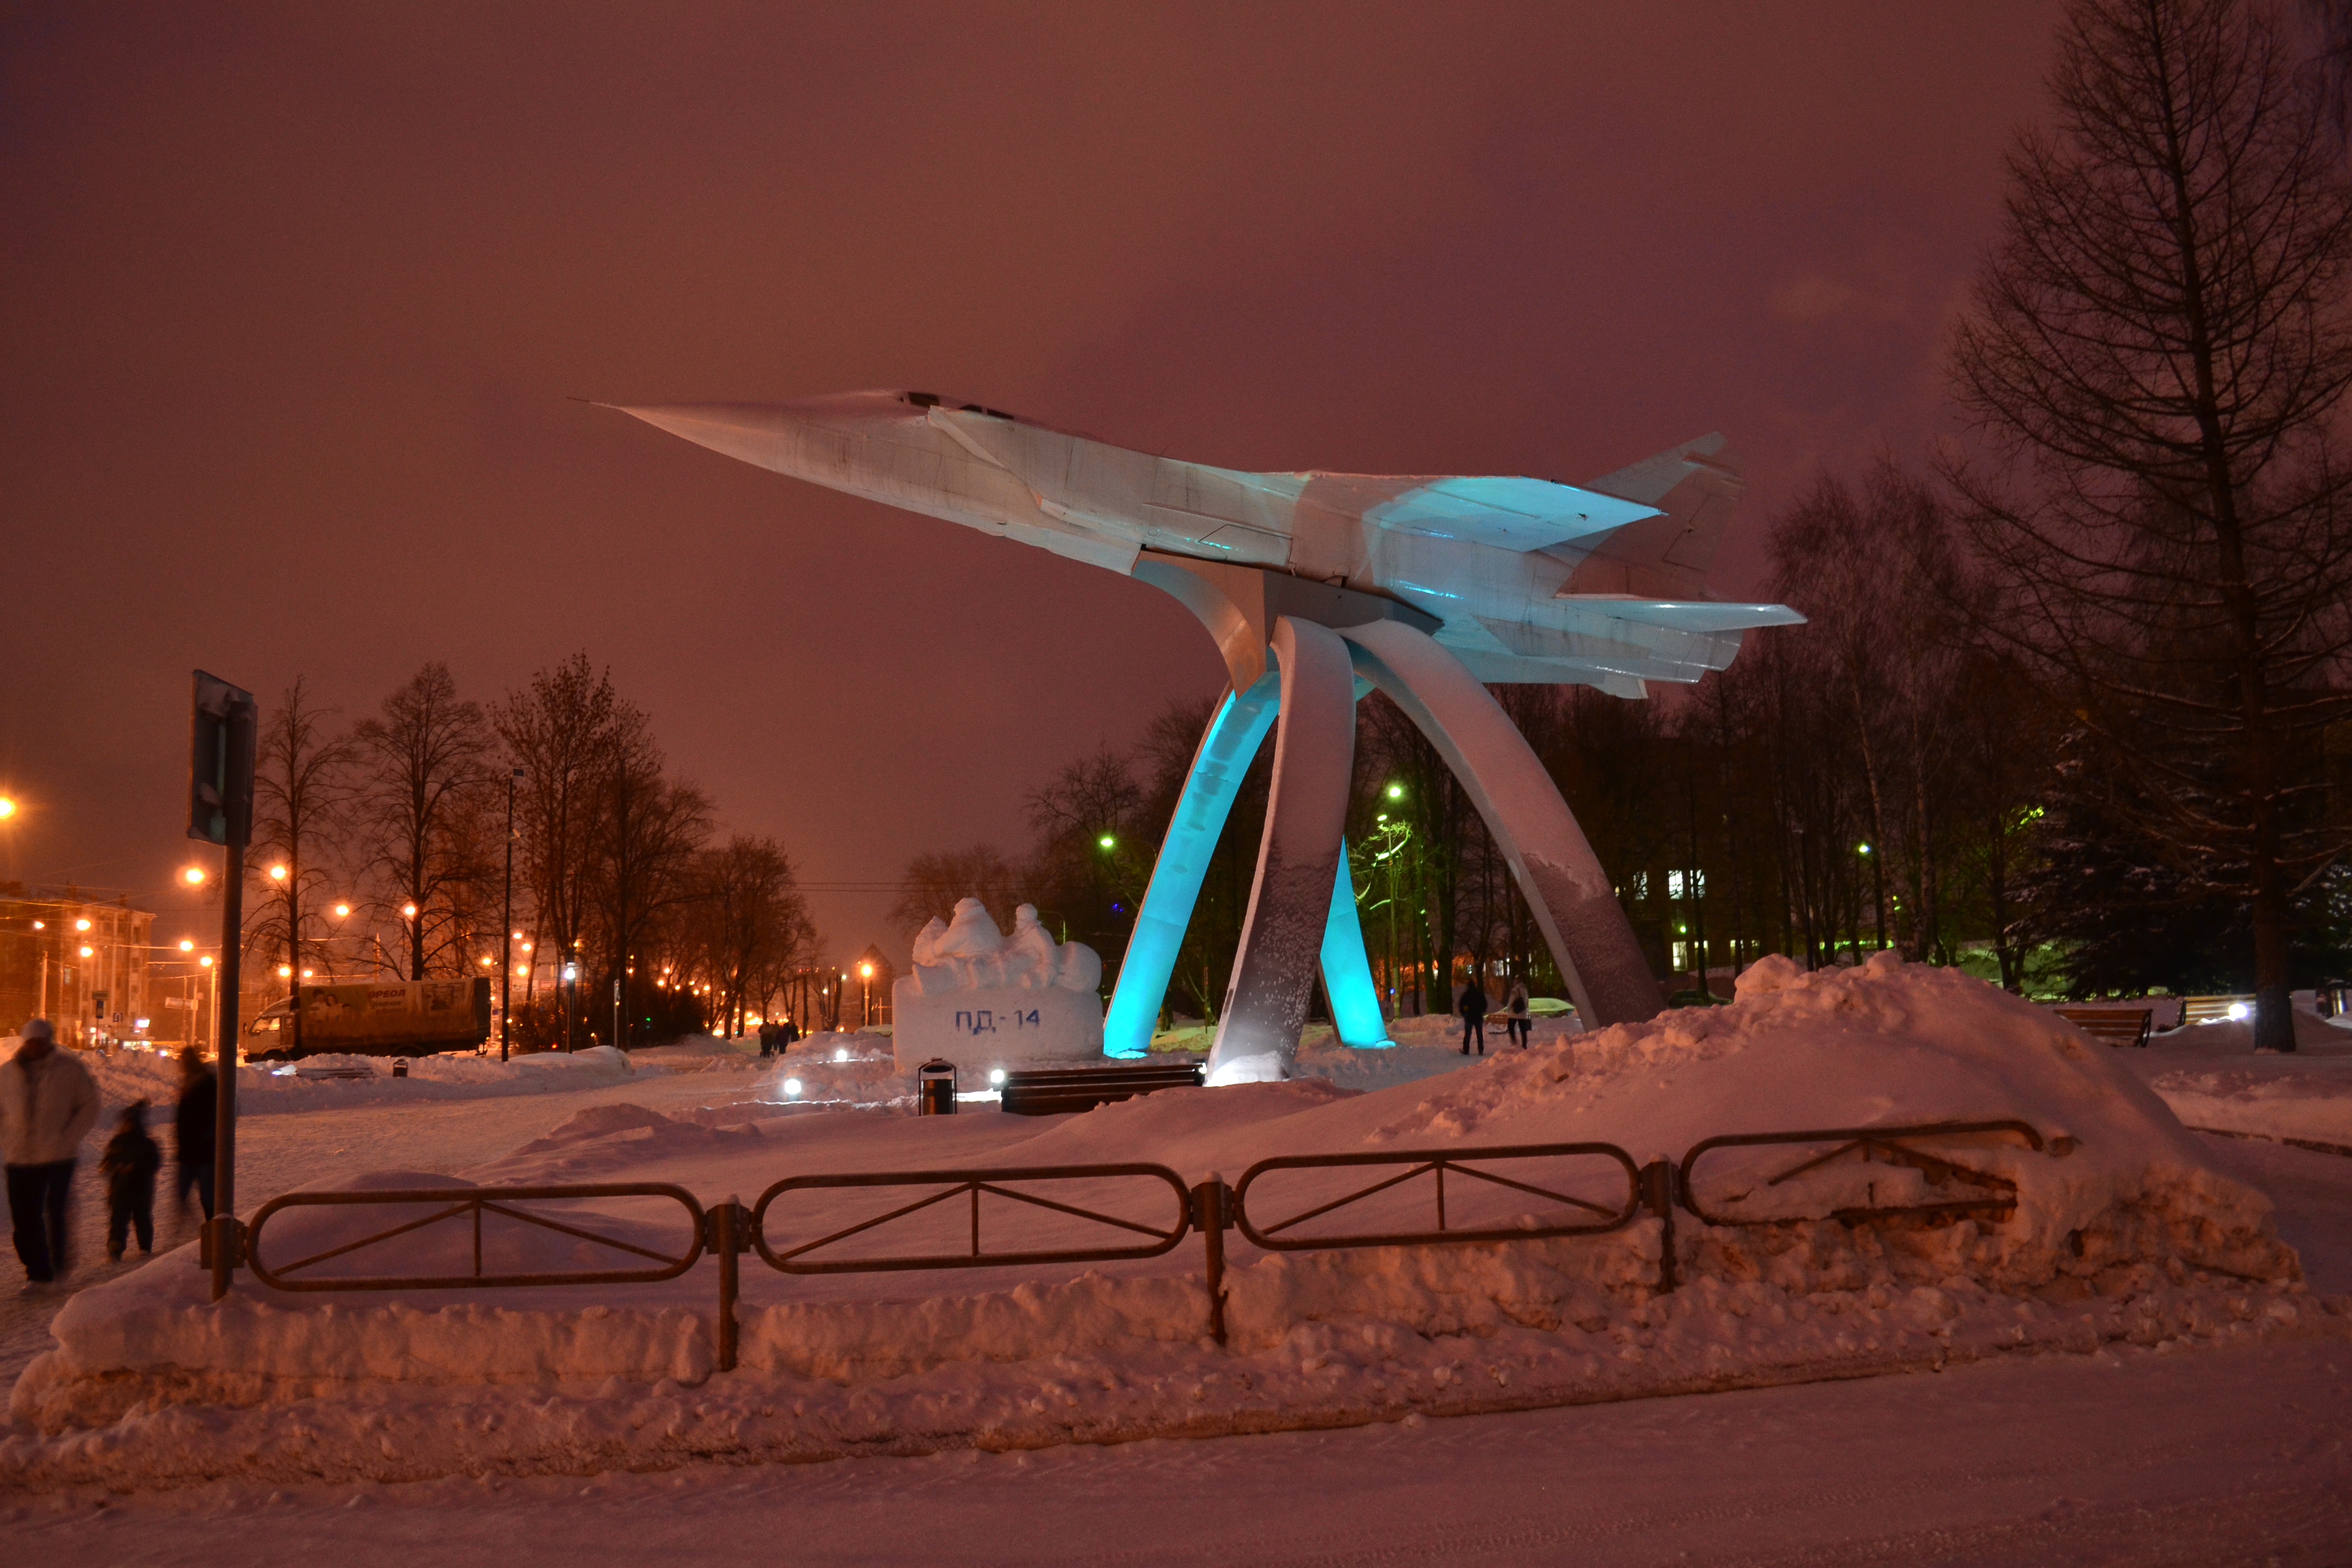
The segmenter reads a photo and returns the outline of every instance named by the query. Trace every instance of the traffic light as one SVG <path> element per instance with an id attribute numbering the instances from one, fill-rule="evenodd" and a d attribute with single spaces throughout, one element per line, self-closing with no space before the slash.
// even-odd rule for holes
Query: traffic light
<path id="1" fill-rule="evenodd" d="M 255 705 L 252 694 L 199 670 L 195 670 L 188 837 L 224 846 L 229 842 L 233 816 L 240 839 L 249 828 L 255 753 Z"/>

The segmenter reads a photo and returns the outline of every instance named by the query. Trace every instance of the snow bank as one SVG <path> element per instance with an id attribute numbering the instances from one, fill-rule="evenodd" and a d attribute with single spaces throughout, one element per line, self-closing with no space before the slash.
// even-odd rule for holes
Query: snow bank
<path id="1" fill-rule="evenodd" d="M 394 1078 L 391 1058 L 333 1054 L 307 1056 L 300 1062 L 240 1065 L 236 1072 L 239 1115 L 559 1092 L 621 1081 L 634 1071 L 628 1054 L 609 1047 L 597 1047 L 569 1054 L 557 1052 L 520 1055 L 502 1063 L 494 1055 L 441 1054 L 410 1058 L 408 1077 Z M 169 1106 L 178 1098 L 181 1080 L 175 1058 L 169 1054 L 123 1050 L 111 1055 L 81 1054 L 108 1106 L 121 1106 L 141 1100 Z M 368 1075 L 358 1078 L 302 1078 L 299 1069 L 352 1068 Z"/>
<path id="2" fill-rule="evenodd" d="M 2118 1051 L 2121 1065 L 2144 1080 L 2188 1126 L 2277 1140 L 2311 1142 L 2352 1149 L 2352 1030 L 2297 1006 L 2293 1014 L 2298 1048 L 2291 1055 L 2255 1053 L 2251 1022 L 2222 1020 L 2155 1035 L 2148 1048 Z"/>
<path id="3" fill-rule="evenodd" d="M 58 1346 L 19 1379 L 11 1410 L 43 1434 L 0 1442 L 0 1475 L 37 1485 L 220 1474 L 422 1476 L 457 1470 L 654 1467 L 711 1455 L 777 1459 L 1296 1427 L 1871 1373 L 2008 1353 L 2346 1333 L 2352 1301 L 2309 1293 L 2261 1194 L 2221 1175 L 2150 1089 L 2060 1020 L 1977 981 L 1880 956 L 1860 969 L 1809 974 L 1770 960 L 1742 976 L 1738 1001 L 1500 1054 L 1454 1073 L 1363 1094 L 1319 1079 L 1162 1093 L 1067 1118 L 780 1117 L 780 1107 L 734 1105 L 676 1119 L 630 1105 L 592 1107 L 471 1175 L 480 1182 L 676 1180 L 711 1202 L 797 1171 L 914 1170 L 1152 1159 L 1194 1181 L 1270 1155 L 1607 1140 L 1644 1161 L 1720 1133 L 2021 1118 L 2041 1131 L 2042 1152 L 1990 1137 L 1937 1150 L 2015 1185 L 2011 1216 L 1844 1222 L 1842 1207 L 1938 1196 L 1919 1169 L 1843 1158 L 1768 1187 L 1804 1150 L 1700 1168 L 1703 1205 L 1766 1223 L 1714 1226 L 1676 1215 L 1674 1292 L 1661 1291 L 1664 1230 L 1652 1216 L 1607 1236 L 1261 1255 L 1229 1233 L 1228 1347 L 1209 1343 L 1198 1240 L 1145 1263 L 785 1279 L 746 1260 L 740 1369 L 712 1373 L 712 1267 L 659 1286 L 291 1297 L 244 1282 L 218 1307 L 178 1258 L 82 1292 L 58 1319 Z M 1530 1202 L 1498 1188 L 1454 1222 L 1509 1224 Z M 1066 1222 L 1044 1212 L 990 1235 L 1003 1247 Z M 581 1206 L 614 1223 L 660 1223 L 603 1202 Z"/>

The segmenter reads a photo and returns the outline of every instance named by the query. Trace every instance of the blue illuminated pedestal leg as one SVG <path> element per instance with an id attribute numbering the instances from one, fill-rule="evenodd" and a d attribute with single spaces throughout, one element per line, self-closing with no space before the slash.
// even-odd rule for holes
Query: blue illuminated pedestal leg
<path id="1" fill-rule="evenodd" d="M 1120 968 L 1104 1024 L 1104 1050 L 1112 1058 L 1141 1058 L 1147 1052 L 1208 867 L 1238 793 L 1240 784 L 1278 716 L 1280 682 L 1277 668 L 1243 693 L 1227 692 L 1203 734 L 1155 863 Z M 1346 1045 L 1370 1047 L 1389 1046 L 1370 970 L 1343 845 L 1319 955 L 1324 982 L 1340 1039 Z"/>
<path id="2" fill-rule="evenodd" d="M 1279 674 L 1270 671 L 1245 692 L 1227 693 L 1203 736 L 1164 838 L 1123 959 L 1104 1026 L 1104 1051 L 1113 1057 L 1142 1057 L 1146 1052 L 1208 867 L 1244 774 L 1279 712 Z"/>
<path id="3" fill-rule="evenodd" d="M 1384 1047 L 1394 1044 L 1386 1036 L 1376 987 L 1371 973 L 1344 842 L 1340 849 L 1338 876 L 1322 941 L 1320 966 L 1335 1026 L 1341 1044 L 1358 1047 Z"/>

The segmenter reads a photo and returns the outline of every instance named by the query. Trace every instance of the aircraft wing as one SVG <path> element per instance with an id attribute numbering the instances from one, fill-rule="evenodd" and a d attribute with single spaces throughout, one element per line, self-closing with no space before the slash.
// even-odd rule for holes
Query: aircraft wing
<path id="1" fill-rule="evenodd" d="M 1459 476 L 1370 476 L 1316 472 L 1302 476 L 1265 476 L 1269 479 L 1303 477 L 1314 503 L 1345 513 L 1353 513 L 1385 530 L 1527 552 L 1611 531 L 1660 512 L 1654 506 L 1569 485 L 1526 478 Z"/>

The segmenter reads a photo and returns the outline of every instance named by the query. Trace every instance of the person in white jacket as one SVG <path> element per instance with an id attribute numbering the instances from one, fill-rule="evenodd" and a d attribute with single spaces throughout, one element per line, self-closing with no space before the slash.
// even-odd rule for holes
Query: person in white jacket
<path id="1" fill-rule="evenodd" d="M 98 1118 L 99 1093 L 89 1072 L 72 1054 L 58 1051 L 48 1020 L 36 1017 L 24 1024 L 16 1054 L 0 1067 L 0 1160 L 5 1160 L 5 1184 L 16 1249 L 31 1282 L 47 1285 L 66 1274 L 69 1187 L 80 1143 Z"/>

